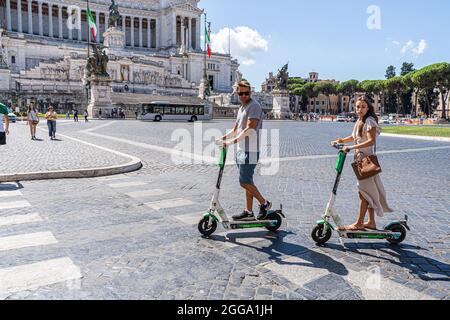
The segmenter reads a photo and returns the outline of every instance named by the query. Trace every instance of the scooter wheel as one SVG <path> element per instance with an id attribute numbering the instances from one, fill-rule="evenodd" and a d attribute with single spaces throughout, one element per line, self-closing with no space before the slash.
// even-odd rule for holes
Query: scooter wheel
<path id="1" fill-rule="evenodd" d="M 324 225 L 319 225 L 315 227 L 312 232 L 312 238 L 317 244 L 322 245 L 328 242 L 331 238 L 332 234 L 332 230 L 330 229 L 329 228 L 325 234 L 324 233 Z"/>
<path id="2" fill-rule="evenodd" d="M 388 239 L 387 241 L 392 244 L 395 245 L 397 245 L 401 243 L 405 240 L 407 235 L 407 231 L 405 227 L 403 225 L 399 224 L 395 224 L 386 229 L 386 231 L 389 231 L 397 233 L 401 233 L 401 235 L 399 239 Z"/>
<path id="3" fill-rule="evenodd" d="M 210 225 L 210 218 L 208 217 L 206 217 L 202 219 L 199 224 L 198 227 L 199 232 L 204 236 L 208 237 L 212 235 L 216 230 L 218 225 L 216 220 L 213 220 Z"/>
<path id="4" fill-rule="evenodd" d="M 276 213 L 272 213 L 267 216 L 267 220 L 271 220 L 276 221 L 278 222 L 273 226 L 267 226 L 266 229 L 272 232 L 276 232 L 281 226 L 283 221 L 281 216 L 280 215 Z"/>

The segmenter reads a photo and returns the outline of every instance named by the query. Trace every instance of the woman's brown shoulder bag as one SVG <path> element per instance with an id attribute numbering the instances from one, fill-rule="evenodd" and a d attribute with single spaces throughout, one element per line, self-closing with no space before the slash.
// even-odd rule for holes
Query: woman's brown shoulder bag
<path id="1" fill-rule="evenodd" d="M 375 155 L 368 156 L 362 152 L 357 152 L 359 153 L 355 153 L 355 160 L 352 164 L 353 168 L 358 180 L 364 180 L 375 176 L 381 173 L 382 171 L 381 167 L 379 163 L 378 157 Z M 375 153 L 376 151 L 376 145 L 375 147 Z M 363 155 L 360 157 L 358 156 Z"/>

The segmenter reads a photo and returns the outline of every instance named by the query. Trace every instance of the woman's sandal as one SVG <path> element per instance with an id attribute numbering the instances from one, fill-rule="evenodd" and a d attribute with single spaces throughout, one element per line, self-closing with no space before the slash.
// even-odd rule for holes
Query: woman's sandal
<path id="1" fill-rule="evenodd" d="M 377 227 L 373 228 L 372 226 L 366 224 L 365 223 L 364 228 L 371 231 L 378 231 Z"/>
<path id="2" fill-rule="evenodd" d="M 351 231 L 355 232 L 360 231 L 365 231 L 367 230 L 363 227 L 358 227 L 355 225 L 351 225 L 351 226 L 340 228 L 339 227 L 338 231 Z"/>

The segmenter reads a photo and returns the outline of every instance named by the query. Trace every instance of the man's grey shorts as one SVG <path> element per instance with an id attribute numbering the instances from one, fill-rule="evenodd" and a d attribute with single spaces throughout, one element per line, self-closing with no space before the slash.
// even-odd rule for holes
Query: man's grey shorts
<path id="1" fill-rule="evenodd" d="M 239 180 L 240 184 L 247 184 L 254 185 L 254 181 L 253 179 L 256 167 L 259 160 L 259 153 L 255 153 L 241 152 L 238 151 L 236 158 L 236 162 L 239 170 Z"/>

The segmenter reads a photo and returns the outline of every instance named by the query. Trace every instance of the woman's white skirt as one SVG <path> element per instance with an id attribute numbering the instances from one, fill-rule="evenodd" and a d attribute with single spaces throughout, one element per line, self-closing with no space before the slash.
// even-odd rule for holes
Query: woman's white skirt
<path id="1" fill-rule="evenodd" d="M 381 180 L 380 175 L 375 176 L 364 180 L 358 181 L 358 187 L 359 191 L 363 197 L 367 200 L 369 204 L 369 208 L 374 209 L 376 214 L 380 217 L 384 217 L 385 212 L 386 213 L 394 212 L 389 206 L 387 202 L 386 194 L 384 186 Z"/>

